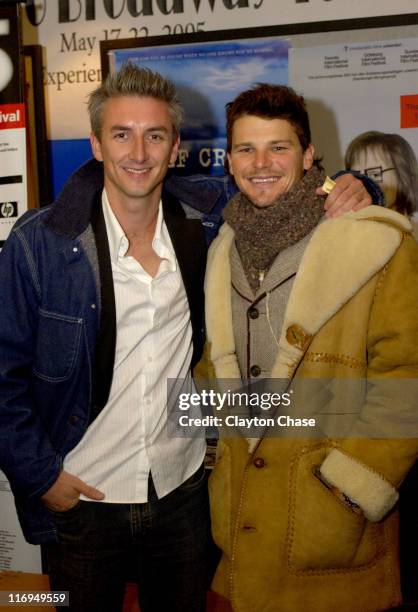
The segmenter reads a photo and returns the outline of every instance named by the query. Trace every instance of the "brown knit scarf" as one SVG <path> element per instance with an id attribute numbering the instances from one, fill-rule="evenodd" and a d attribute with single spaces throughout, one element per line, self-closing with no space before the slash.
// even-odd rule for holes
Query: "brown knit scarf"
<path id="1" fill-rule="evenodd" d="M 223 214 L 224 219 L 235 231 L 236 243 L 243 267 L 254 294 L 258 290 L 260 283 L 260 272 L 265 273 L 270 267 L 274 260 L 280 252 L 304 238 L 317 225 L 324 213 L 323 205 L 324 201 L 323 196 L 317 196 L 315 192 L 316 187 L 321 186 L 325 179 L 325 173 L 315 166 L 306 172 L 302 180 L 288 192 L 281 195 L 271 206 L 264 208 L 258 208 L 251 203 L 245 195 L 240 192 L 233 197 L 224 209 Z"/>

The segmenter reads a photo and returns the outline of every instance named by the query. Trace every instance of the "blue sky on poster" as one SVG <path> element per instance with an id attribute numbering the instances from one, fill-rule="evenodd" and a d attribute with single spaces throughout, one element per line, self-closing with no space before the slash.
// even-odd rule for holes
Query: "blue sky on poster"
<path id="1" fill-rule="evenodd" d="M 130 61 L 157 71 L 175 82 L 184 107 L 186 117 L 182 131 L 183 139 L 194 139 L 203 140 L 215 138 L 223 138 L 225 134 L 225 104 L 230 101 L 241 91 L 250 87 L 256 82 L 272 82 L 286 84 L 288 80 L 288 50 L 290 46 L 288 41 L 275 38 L 262 38 L 233 41 L 223 41 L 140 48 L 115 51 L 114 65 L 117 70 L 125 62 Z"/>

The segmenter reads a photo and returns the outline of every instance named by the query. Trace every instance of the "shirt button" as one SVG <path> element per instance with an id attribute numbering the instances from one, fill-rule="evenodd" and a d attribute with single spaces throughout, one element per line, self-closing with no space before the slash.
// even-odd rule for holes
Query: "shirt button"
<path id="1" fill-rule="evenodd" d="M 78 247 L 73 247 L 73 252 L 76 253 L 78 252 Z"/>
<path id="2" fill-rule="evenodd" d="M 253 307 L 251 307 L 248 311 L 248 313 L 250 318 L 255 320 L 256 319 L 259 317 L 259 312 L 257 308 Z"/>
<path id="3" fill-rule="evenodd" d="M 76 425 L 79 420 L 79 417 L 76 415 L 71 415 L 68 420 L 69 424 L 74 425 Z"/>
<path id="4" fill-rule="evenodd" d="M 148 358 L 148 362 L 152 362 L 153 360 L 153 359 L 150 355 Z"/>
<path id="5" fill-rule="evenodd" d="M 257 365 L 253 365 L 250 369 L 250 373 L 253 377 L 257 377 L 260 376 L 261 372 L 261 368 Z"/>
<path id="6" fill-rule="evenodd" d="M 92 303 L 94 304 L 91 304 L 91 308 L 94 309 L 96 309 L 96 304 Z"/>
<path id="7" fill-rule="evenodd" d="M 265 462 L 263 458 L 259 457 L 258 457 L 253 460 L 253 465 L 257 468 L 262 468 L 265 466 Z"/>

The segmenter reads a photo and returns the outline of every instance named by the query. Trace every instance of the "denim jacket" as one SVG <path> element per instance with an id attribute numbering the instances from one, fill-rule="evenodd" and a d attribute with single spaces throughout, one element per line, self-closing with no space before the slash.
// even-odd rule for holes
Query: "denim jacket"
<path id="1" fill-rule="evenodd" d="M 80 441 L 91 419 L 95 347 L 100 323 L 101 303 L 99 260 L 90 219 L 93 207 L 103 188 L 103 174 L 101 164 L 92 160 L 73 175 L 54 204 L 47 208 L 29 211 L 16 223 L 0 255 L 1 316 L 0 321 L 0 466 L 10 481 L 24 535 L 29 542 L 36 544 L 56 539 L 54 524 L 40 498 L 53 484 L 61 471 L 64 457 Z M 180 265 L 191 311 L 195 360 L 199 357 L 203 342 L 203 282 L 206 247 L 200 223 L 187 220 L 183 214 L 165 214 L 166 221 Z M 174 229 L 172 233 L 168 224 L 169 216 Z M 190 286 L 197 295 L 190 298 Z M 172 234 L 177 232 L 178 236 L 174 242 Z"/>

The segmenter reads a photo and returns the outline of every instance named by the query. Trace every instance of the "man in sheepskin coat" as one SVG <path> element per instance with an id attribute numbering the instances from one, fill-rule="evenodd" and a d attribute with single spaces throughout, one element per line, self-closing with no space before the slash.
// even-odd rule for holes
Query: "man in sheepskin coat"
<path id="1" fill-rule="evenodd" d="M 364 396 L 357 419 L 346 437 L 265 436 L 255 440 L 238 435 L 220 439 L 218 461 L 210 480 L 213 535 L 223 554 L 212 587 L 224 600 L 221 608 L 242 612 L 369 612 L 389 609 L 400 604 L 398 542 L 397 489 L 418 455 L 417 433 L 398 424 L 417 421 L 411 384 L 418 375 L 418 252 L 407 218 L 374 205 L 324 222 L 320 199 L 312 195 L 314 186 L 322 185 L 325 176 L 315 156 L 304 100 L 288 87 L 262 84 L 239 95 L 227 108 L 228 163 L 240 191 L 224 210 L 225 222 L 210 250 L 206 278 L 206 316 L 209 359 L 218 379 L 243 379 L 255 382 L 261 379 L 343 379 L 376 383 Z"/>

